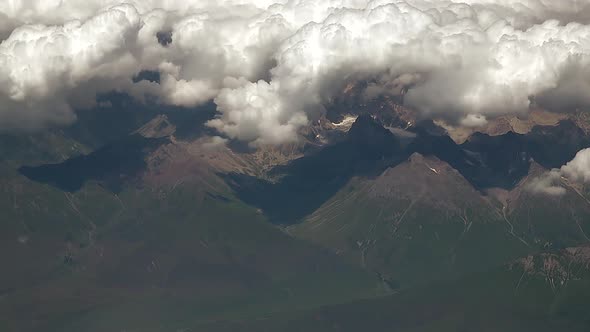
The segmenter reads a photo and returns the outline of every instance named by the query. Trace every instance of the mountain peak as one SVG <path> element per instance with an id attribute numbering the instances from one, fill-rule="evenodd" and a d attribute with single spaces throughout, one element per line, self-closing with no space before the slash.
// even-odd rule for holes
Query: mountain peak
<path id="1" fill-rule="evenodd" d="M 408 161 L 408 162 L 412 164 L 417 163 L 424 162 L 425 158 L 421 153 L 417 152 L 414 152 L 409 156 Z"/>
<path id="2" fill-rule="evenodd" d="M 396 138 L 389 130 L 385 128 L 374 118 L 368 114 L 364 114 L 359 116 L 353 124 L 348 133 L 349 139 L 359 142 L 370 143 L 377 143 L 382 142 L 386 140 L 391 140 Z"/>

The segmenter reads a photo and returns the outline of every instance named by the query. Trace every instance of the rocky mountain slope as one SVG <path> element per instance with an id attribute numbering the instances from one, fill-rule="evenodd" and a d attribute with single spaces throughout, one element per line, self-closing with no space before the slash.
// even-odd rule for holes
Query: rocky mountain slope
<path id="1" fill-rule="evenodd" d="M 4 213 L 0 231 L 4 246 L 0 256 L 9 265 L 0 277 L 0 328 L 7 331 L 172 331 L 181 330 L 224 331 L 355 330 L 363 326 L 379 332 L 395 325 L 402 331 L 510 330 L 535 331 L 552 328 L 583 331 L 588 324 L 578 313 L 579 294 L 588 294 L 585 254 L 590 232 L 590 196 L 585 185 L 562 180 L 565 196 L 540 195 L 526 189 L 537 176 L 570 160 L 578 150 L 590 146 L 590 138 L 578 119 L 556 119 L 518 131 L 471 133 L 461 141 L 435 122 L 417 119 L 389 99 L 366 104 L 352 111 L 350 101 L 334 101 L 331 112 L 302 131 L 300 143 L 254 149 L 216 136 L 202 124 L 213 115 L 206 109 L 194 114 L 152 110 L 136 118 L 130 115 L 135 107 L 124 102 L 115 106 L 129 111 L 111 132 L 99 131 L 100 116 L 88 114 L 75 127 L 33 135 L 3 137 L 0 143 L 0 203 Z M 478 304 L 481 298 L 492 299 L 485 305 Z M 451 297 L 458 305 L 446 306 Z M 536 306 L 535 293 L 543 298 Z M 361 312 L 357 320 L 349 312 Z M 511 317 L 501 324 L 498 317 Z"/>

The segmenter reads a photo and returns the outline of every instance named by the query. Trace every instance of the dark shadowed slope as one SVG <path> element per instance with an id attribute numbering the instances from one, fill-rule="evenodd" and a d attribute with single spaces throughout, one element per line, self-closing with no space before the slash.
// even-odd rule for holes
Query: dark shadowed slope
<path id="1" fill-rule="evenodd" d="M 241 199 L 262 209 L 275 224 L 295 224 L 326 202 L 354 176 L 375 177 L 387 168 L 398 164 L 415 152 L 425 156 L 433 156 L 455 168 L 472 186 L 481 191 L 490 188 L 512 189 L 528 174 L 532 159 L 544 165 L 551 165 L 570 160 L 579 149 L 590 145 L 590 138 L 579 129 L 569 128 L 572 123 L 565 121 L 556 126 L 536 127 L 531 133 L 524 135 L 511 132 L 498 136 L 475 133 L 466 143 L 457 144 L 442 129 L 431 122 L 420 123 L 412 129 L 414 136 L 409 138 L 396 135 L 394 129 L 386 129 L 373 117 L 365 114 L 358 118 L 344 139 L 293 161 L 287 165 L 276 167 L 267 179 L 240 174 L 228 174 L 228 178 Z M 543 153 L 545 147 L 554 154 Z M 562 138 L 562 132 L 569 134 Z"/>
<path id="2" fill-rule="evenodd" d="M 387 167 L 399 163 L 407 157 L 395 135 L 380 125 L 367 114 L 357 119 L 344 140 L 309 155 L 293 161 L 286 166 L 276 167 L 271 174 L 279 179 L 272 182 L 238 174 L 229 175 L 234 187 L 240 198 L 247 203 L 260 207 L 273 223 L 288 224 L 297 222 L 303 217 L 315 210 L 331 197 L 354 176 L 376 176 Z"/>
<path id="3" fill-rule="evenodd" d="M 64 191 L 73 192 L 78 191 L 87 182 L 92 180 L 98 181 L 114 192 L 120 191 L 125 181 L 129 180 L 145 169 L 146 165 L 145 159 L 148 154 L 169 140 L 165 138 L 148 138 L 135 134 L 122 138 L 87 155 L 72 158 L 58 164 L 48 164 L 34 167 L 24 166 L 19 169 L 20 173 L 34 181 L 50 184 Z"/>

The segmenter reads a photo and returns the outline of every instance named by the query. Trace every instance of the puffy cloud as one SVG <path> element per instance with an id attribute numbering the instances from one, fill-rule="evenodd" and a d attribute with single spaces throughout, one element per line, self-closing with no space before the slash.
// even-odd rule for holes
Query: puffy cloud
<path id="1" fill-rule="evenodd" d="M 141 99 L 147 94 L 159 97 L 159 102 L 189 107 L 204 103 L 216 97 L 227 77 L 242 77 L 253 80 L 268 74 L 273 46 L 285 31 L 284 21 L 269 14 L 264 15 L 253 5 L 229 0 L 235 10 L 224 12 L 213 2 L 193 1 L 193 4 L 176 1 L 90 1 L 87 6 L 80 6 L 80 1 L 14 2 L 12 9 L 2 15 L 19 14 L 15 16 L 23 21 L 35 21 L 38 14 L 40 22 L 60 22 L 60 15 L 68 13 L 76 20 L 63 19 L 64 23 L 59 25 L 26 24 L 15 29 L 0 45 L 0 129 L 32 129 L 48 125 L 70 123 L 76 119 L 72 107 L 89 107 L 94 105 L 97 94 L 110 90 L 121 90 Z M 161 83 L 157 84 L 143 81 L 133 84 L 132 78 L 143 69 L 160 71 Z M 156 35 L 164 30 L 170 32 L 174 42 L 163 46 Z M 250 15 L 252 19 L 244 19 L 241 15 Z"/>
<path id="2" fill-rule="evenodd" d="M 553 196 L 560 196 L 566 194 L 566 189 L 561 186 L 561 174 L 559 170 L 556 169 L 533 179 L 531 181 L 526 187 L 526 189 L 536 194 L 543 194 Z"/>
<path id="3" fill-rule="evenodd" d="M 0 18 L 4 18 L 0 23 L 0 36 L 21 25 L 30 24 L 59 25 L 72 20 L 86 20 L 96 15 L 99 11 L 122 4 L 127 4 L 134 7 L 142 15 L 157 9 L 169 12 L 174 12 L 181 16 L 197 13 L 204 13 L 217 17 L 224 17 L 238 15 L 252 15 L 265 9 L 272 4 L 279 1 L 271 0 L 88 0 L 84 1 L 76 0 L 9 0 L 0 2 Z"/>
<path id="4" fill-rule="evenodd" d="M 590 148 L 579 151 L 573 159 L 559 169 L 554 169 L 547 173 L 535 179 L 529 184 L 528 189 L 536 193 L 542 193 L 552 195 L 560 195 L 565 194 L 565 190 L 561 185 L 562 178 L 566 178 L 572 181 L 584 183 L 590 183 Z"/>
<path id="5" fill-rule="evenodd" d="M 465 118 L 461 120 L 461 125 L 467 127 L 473 127 L 473 128 L 477 127 L 481 127 L 487 124 L 487 119 L 483 116 L 479 114 L 468 114 Z"/>
<path id="6" fill-rule="evenodd" d="M 578 152 L 573 160 L 569 162 L 565 165 L 561 167 L 561 171 L 563 175 L 575 181 L 590 183 L 590 149 L 585 149 Z"/>
<path id="7" fill-rule="evenodd" d="M 576 86 L 588 75 L 579 75 L 573 83 L 566 69 L 573 64 L 585 68 L 589 59 L 588 26 L 576 23 L 561 25 L 555 20 L 544 21 L 540 24 L 534 23 L 544 15 L 569 8 L 532 1 L 522 2 L 522 13 L 509 10 L 508 4 L 479 1 L 472 1 L 472 6 L 444 1 L 373 1 L 364 6 L 333 10 L 322 20 L 313 21 L 300 28 L 281 44 L 276 54 L 277 66 L 272 69 L 271 84 L 278 86 L 276 101 L 284 106 L 287 100 L 293 114 L 303 113 L 313 114 L 349 81 L 360 80 L 372 81 L 365 95 L 370 96 L 376 93 L 404 93 L 404 103 L 430 117 L 441 117 L 470 126 L 485 124 L 486 118 L 511 113 L 523 113 L 528 111 L 533 96 L 540 96 L 557 103 L 558 108 L 564 105 L 557 100 L 572 100 L 572 93 L 581 104 L 587 105 L 585 89 L 554 90 L 567 83 Z M 296 95 L 298 100 L 288 100 Z"/>
<path id="8" fill-rule="evenodd" d="M 348 83 L 360 80 L 368 82 L 364 95 L 369 98 L 382 94 L 402 95 L 405 104 L 426 116 L 443 118 L 468 126 L 480 126 L 488 119 L 502 114 L 527 112 L 531 102 L 557 111 L 590 106 L 586 91 L 590 84 L 588 65 L 590 59 L 590 1 L 570 0 L 327 0 L 88 0 L 11 0 L 0 5 L 0 128 L 29 127 L 68 123 L 76 118 L 71 108 L 92 106 L 97 93 L 113 89 L 129 93 L 139 99 L 151 94 L 161 103 L 191 107 L 214 99 L 220 115 L 208 124 L 227 137 L 248 141 L 254 145 L 283 143 L 297 139 L 298 129 L 324 112 L 323 105 L 330 102 Z M 133 82 L 132 78 L 143 70 L 160 72 L 160 82 Z"/>
<path id="9" fill-rule="evenodd" d="M 0 44 L 0 127 L 8 126 L 29 128 L 41 125 L 72 121 L 75 117 L 66 98 L 73 89 L 83 89 L 84 83 L 93 80 L 97 82 L 91 89 L 95 89 L 100 85 L 98 81 L 106 81 L 120 77 L 122 69 L 127 69 L 129 64 L 129 52 L 126 45 L 134 40 L 140 28 L 140 17 L 133 6 L 121 5 L 99 13 L 91 19 L 84 22 L 78 21 L 70 21 L 61 26 L 27 25 L 17 28 L 9 37 Z M 130 70 L 122 70 L 126 78 Z"/>
<path id="10" fill-rule="evenodd" d="M 297 136 L 297 129 L 308 123 L 305 112 L 295 110 L 285 103 L 276 90 L 280 89 L 275 85 L 262 81 L 254 83 L 248 83 L 236 89 L 223 89 L 215 100 L 222 117 L 209 121 L 209 125 L 232 138 L 252 142 L 253 145 L 275 144 L 293 141 Z"/>

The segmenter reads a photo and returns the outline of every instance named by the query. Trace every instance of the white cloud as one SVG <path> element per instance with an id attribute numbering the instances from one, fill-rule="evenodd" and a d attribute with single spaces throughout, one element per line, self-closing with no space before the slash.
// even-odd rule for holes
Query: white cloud
<path id="1" fill-rule="evenodd" d="M 134 40 L 141 25 L 140 17 L 133 6 L 121 5 L 98 13 L 86 22 L 70 21 L 61 26 L 27 25 L 18 28 L 5 40 L 0 45 L 0 126 L 11 126 L 27 128 L 48 124 L 69 122 L 75 118 L 67 101 L 70 91 L 83 86 L 85 82 L 126 78 L 134 69 L 129 67 L 129 51 L 126 45 Z M 96 89 L 99 83 L 91 88 Z"/>
<path id="2" fill-rule="evenodd" d="M 295 140 L 299 128 L 323 112 L 323 106 L 349 82 L 359 80 L 371 81 L 366 95 L 404 93 L 405 104 L 428 116 L 441 117 L 471 126 L 481 125 L 488 119 L 502 114 L 527 112 L 531 98 L 541 105 L 558 110 L 590 106 L 586 87 L 590 86 L 588 67 L 590 58 L 590 1 L 508 0 L 230 0 L 223 1 L 202 0 L 13 0 L 0 3 L 0 99 L 0 128 L 28 128 L 72 122 L 75 118 L 72 108 L 93 105 L 95 94 L 110 89 L 125 91 L 140 99 L 145 94 L 155 95 L 161 103 L 191 107 L 215 99 L 220 116 L 209 124 L 227 137 L 248 141 L 255 145 L 280 143 Z M 161 73 L 161 84 L 142 82 L 134 84 L 130 79 L 141 70 L 155 70 Z M 172 42 L 164 46 L 157 42 L 156 33 L 170 30 Z"/>
<path id="3" fill-rule="evenodd" d="M 526 189 L 534 193 L 539 194 L 543 194 L 553 196 L 560 196 L 566 193 L 566 190 L 560 185 L 561 175 L 560 171 L 556 169 L 539 176 L 533 179 L 526 187 Z"/>
<path id="4" fill-rule="evenodd" d="M 565 165 L 561 167 L 561 171 L 563 175 L 575 181 L 590 183 L 590 149 L 585 149 L 578 152 L 573 160 L 569 162 Z"/>
<path id="5" fill-rule="evenodd" d="M 475 128 L 477 127 L 481 127 L 487 124 L 487 120 L 486 117 L 480 114 L 468 114 L 465 118 L 461 120 L 461 125 L 467 127 L 471 127 Z"/>
<path id="6" fill-rule="evenodd" d="M 572 181 L 583 183 L 590 183 L 590 148 L 579 151 L 573 159 L 559 169 L 554 169 L 547 173 L 533 180 L 528 187 L 529 190 L 538 193 L 543 193 L 553 195 L 560 195 L 565 194 L 566 190 L 561 185 L 561 179 L 566 178 Z"/>
<path id="7" fill-rule="evenodd" d="M 215 101 L 222 116 L 207 123 L 212 127 L 232 138 L 252 142 L 253 145 L 277 144 L 292 141 L 297 137 L 296 130 L 307 123 L 307 116 L 303 112 L 294 110 L 285 103 L 276 90 L 280 89 L 275 85 L 262 81 L 254 83 L 248 83 L 236 89 L 222 89 Z"/>

